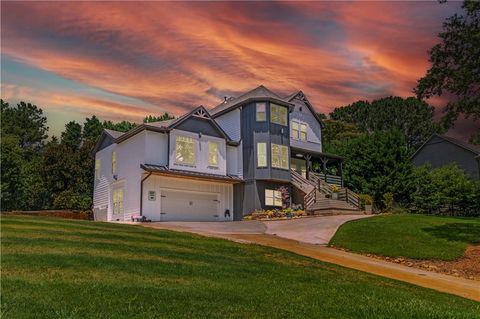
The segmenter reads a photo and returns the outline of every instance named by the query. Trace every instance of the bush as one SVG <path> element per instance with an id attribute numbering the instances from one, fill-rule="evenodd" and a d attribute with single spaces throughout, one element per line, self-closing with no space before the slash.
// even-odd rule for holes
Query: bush
<path id="1" fill-rule="evenodd" d="M 371 205 L 373 204 L 373 200 L 372 196 L 371 196 L 367 194 L 359 194 L 359 197 L 360 203 L 362 206 L 363 207 L 366 205 Z"/>
<path id="2" fill-rule="evenodd" d="M 429 165 L 425 165 L 414 170 L 413 178 L 416 188 L 412 195 L 412 210 L 422 213 L 441 214 L 460 216 L 480 216 L 480 184 L 468 178 L 464 171 L 459 168 L 455 165 L 449 165 L 433 169 Z"/>
<path id="3" fill-rule="evenodd" d="M 382 201 L 384 209 L 387 212 L 391 211 L 393 207 L 394 203 L 394 198 L 392 193 L 388 192 L 388 193 L 383 194 L 383 199 Z"/>
<path id="4" fill-rule="evenodd" d="M 72 209 L 87 210 L 91 208 L 91 197 L 88 195 L 75 193 L 75 192 L 71 190 L 67 190 L 62 192 L 55 197 L 53 202 L 55 209 Z"/>

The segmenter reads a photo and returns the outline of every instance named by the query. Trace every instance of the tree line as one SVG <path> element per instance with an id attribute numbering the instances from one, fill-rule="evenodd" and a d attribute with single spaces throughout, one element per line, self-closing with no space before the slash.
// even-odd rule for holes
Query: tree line
<path id="1" fill-rule="evenodd" d="M 2 120 L 1 133 L 1 206 L 2 210 L 32 210 L 55 209 L 72 209 L 87 210 L 91 208 L 93 191 L 94 158 L 91 152 L 104 128 L 125 132 L 136 126 L 136 123 L 125 121 L 118 122 L 106 121 L 101 121 L 94 115 L 85 119 L 83 125 L 74 121 L 69 121 L 58 139 L 55 135 L 48 139 L 47 118 L 41 109 L 30 103 L 21 102 L 14 107 L 1 99 L 1 116 Z M 170 114 L 165 113 L 160 116 L 146 116 L 142 122 L 152 122 L 165 120 L 173 118 Z"/>

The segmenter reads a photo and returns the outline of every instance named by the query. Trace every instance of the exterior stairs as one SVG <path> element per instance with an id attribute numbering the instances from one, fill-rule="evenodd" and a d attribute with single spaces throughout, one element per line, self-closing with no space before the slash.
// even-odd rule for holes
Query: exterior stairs
<path id="1" fill-rule="evenodd" d="M 364 214 L 363 210 L 360 209 L 360 202 L 357 194 L 345 187 L 339 188 L 337 199 L 333 199 L 334 195 L 330 185 L 323 181 L 319 176 L 312 172 L 309 175 L 309 179 L 307 179 L 297 172 L 293 170 L 291 171 L 292 181 L 292 185 L 305 194 L 304 199 L 304 207 L 306 212 L 310 214 L 317 215 L 355 214 Z"/>

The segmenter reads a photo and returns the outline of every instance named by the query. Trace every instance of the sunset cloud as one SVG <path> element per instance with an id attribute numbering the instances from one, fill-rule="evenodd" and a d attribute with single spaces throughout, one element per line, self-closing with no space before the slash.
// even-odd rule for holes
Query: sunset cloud
<path id="1" fill-rule="evenodd" d="M 15 68 L 2 68 L 2 98 L 31 100 L 53 113 L 67 108 L 80 117 L 94 113 L 106 119 L 138 119 L 147 114 L 168 112 L 179 115 L 198 105 L 213 107 L 226 95 L 234 95 L 263 84 L 285 96 L 300 88 L 306 93 L 318 111 L 327 113 L 337 106 L 348 104 L 360 99 L 371 99 L 393 94 L 403 96 L 411 95 L 417 79 L 423 75 L 428 66 L 427 50 L 437 42 L 436 34 L 440 31 L 442 21 L 459 9 L 459 3 L 413 2 L 406 3 L 388 2 L 349 3 L 341 2 L 244 2 L 189 2 L 79 2 L 71 3 L 45 2 L 2 2 L 2 61 L 12 61 L 32 70 L 52 74 L 61 79 L 40 91 L 29 77 L 28 71 L 19 76 Z"/>

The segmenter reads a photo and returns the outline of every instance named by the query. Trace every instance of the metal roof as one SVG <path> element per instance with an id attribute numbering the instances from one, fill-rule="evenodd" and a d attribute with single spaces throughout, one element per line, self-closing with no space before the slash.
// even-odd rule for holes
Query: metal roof
<path id="1" fill-rule="evenodd" d="M 141 164 L 140 167 L 144 170 L 148 172 L 157 173 L 164 175 L 168 175 L 172 176 L 183 177 L 196 178 L 204 180 L 215 180 L 223 182 L 232 183 L 238 183 L 243 182 L 243 179 L 237 176 L 229 175 L 219 175 L 213 174 L 194 171 L 188 171 L 173 169 L 168 168 L 170 167 L 165 166 L 150 164 Z"/>

